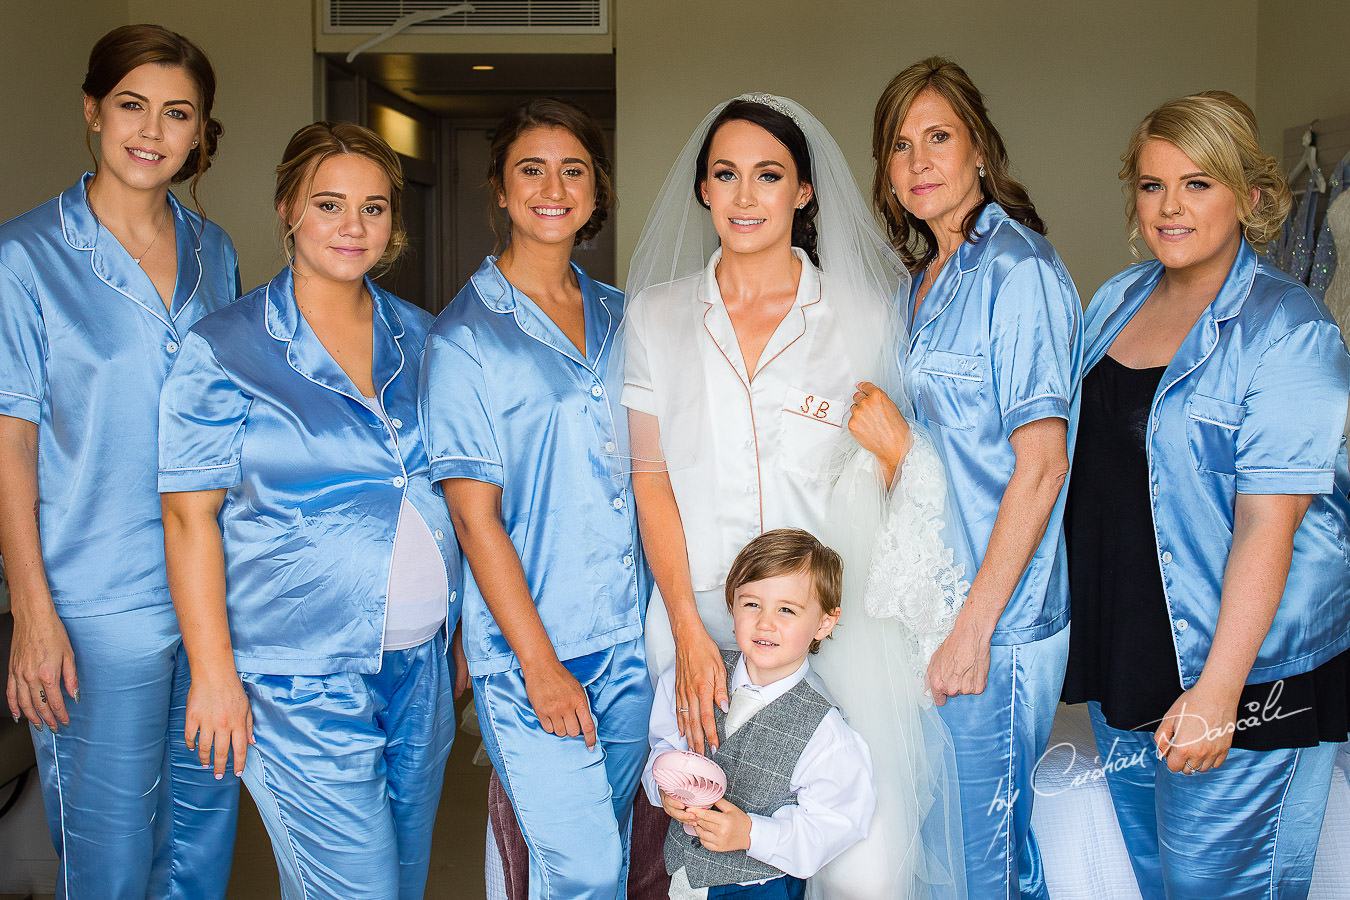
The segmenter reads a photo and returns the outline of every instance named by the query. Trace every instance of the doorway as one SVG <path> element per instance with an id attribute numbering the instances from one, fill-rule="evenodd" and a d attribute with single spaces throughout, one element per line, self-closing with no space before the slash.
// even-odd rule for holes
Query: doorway
<path id="1" fill-rule="evenodd" d="M 614 62 L 612 54 L 371 54 L 349 63 L 325 57 L 323 107 L 327 118 L 358 122 L 379 132 L 398 152 L 405 168 L 404 219 L 409 235 L 409 251 L 396 267 L 376 280 L 382 287 L 436 314 L 449 302 L 496 245 L 490 222 L 497 207 L 485 180 L 491 135 L 498 121 L 523 100 L 548 95 L 569 101 L 590 112 L 601 125 L 614 164 Z M 575 249 L 572 258 L 596 280 L 612 284 L 617 270 L 613 225 Z"/>

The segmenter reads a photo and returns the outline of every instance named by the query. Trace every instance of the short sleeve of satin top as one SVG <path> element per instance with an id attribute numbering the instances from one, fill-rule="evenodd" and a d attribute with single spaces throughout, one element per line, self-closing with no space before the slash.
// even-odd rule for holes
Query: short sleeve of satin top
<path id="1" fill-rule="evenodd" d="M 650 586 L 641 555 L 627 459 L 627 420 L 619 403 L 622 351 L 617 342 L 623 315 L 624 294 L 572 267 L 583 298 L 586 350 L 579 349 L 530 298 L 513 288 L 489 256 L 437 320 L 428 338 L 421 379 L 420 414 L 427 439 L 432 480 L 471 479 L 501 488 L 500 517 L 519 558 L 538 614 L 560 659 L 571 659 L 640 637 Z M 519 663 L 493 617 L 466 561 L 463 644 L 471 675 L 481 676 L 514 669 Z"/>
<path id="2" fill-rule="evenodd" d="M 1021 426 L 1046 418 L 1066 419 L 1069 454 L 1076 434 L 1082 372 L 1082 312 L 1075 287 L 1057 253 L 1043 237 L 1010 218 L 997 204 L 990 203 L 979 213 L 972 238 L 959 246 L 911 317 L 908 353 L 904 360 L 905 381 L 914 398 L 916 419 L 928 428 L 946 466 L 956 499 L 957 525 L 965 539 L 952 541 L 955 554 L 972 579 L 983 560 L 1016 459 L 1009 438 Z M 1065 493 L 1061 490 L 1039 545 L 1007 605 L 991 640 L 998 645 L 1036 641 L 1055 633 L 1068 622 L 1067 562 L 1062 527 Z M 911 308 L 921 279 L 915 279 Z"/>
<path id="3" fill-rule="evenodd" d="M 1293 555 L 1281 602 L 1249 676 L 1249 683 L 1261 683 L 1312 670 L 1350 646 L 1350 473 L 1343 434 L 1350 405 L 1350 356 L 1325 306 L 1300 283 L 1268 265 L 1244 241 L 1216 298 L 1202 313 L 1168 365 L 1150 409 L 1146 435 L 1150 498 L 1159 561 L 1183 686 L 1189 688 L 1202 670 L 1216 630 L 1227 564 L 1232 545 L 1237 494 L 1302 494 L 1314 497 L 1293 538 Z M 1128 268 L 1102 286 L 1087 311 L 1085 364 L 1095 366 L 1157 285 L 1164 271 L 1156 261 Z"/>
<path id="4" fill-rule="evenodd" d="M 93 214 L 85 197 L 89 174 L 58 197 L 0 226 L 0 414 L 38 425 L 38 513 L 45 571 L 57 612 L 65 617 L 108 614 L 171 602 L 165 572 L 160 502 L 155 485 L 158 409 L 161 388 L 187 331 L 199 318 L 234 301 L 238 287 L 237 258 L 227 234 L 168 196 L 177 248 L 177 279 L 173 295 L 165 301 L 139 266 Z"/>
<path id="5" fill-rule="evenodd" d="M 295 303 L 291 271 L 287 268 L 270 282 L 194 326 L 165 385 L 161 406 L 159 487 L 163 492 L 226 490 L 219 518 L 226 563 L 226 600 L 236 665 L 242 672 L 282 675 L 320 675 L 339 671 L 369 673 L 380 671 L 394 545 L 404 501 L 411 504 L 431 531 L 445 571 L 448 627 L 452 632 L 458 617 L 459 557 L 446 505 L 433 491 L 417 411 L 418 373 L 430 315 L 366 282 L 373 306 L 372 379 L 385 416 L 372 409 L 311 329 Z"/>

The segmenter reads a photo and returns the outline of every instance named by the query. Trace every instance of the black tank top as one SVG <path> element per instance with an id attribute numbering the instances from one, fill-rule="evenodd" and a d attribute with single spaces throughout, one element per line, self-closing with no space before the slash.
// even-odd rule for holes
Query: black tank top
<path id="1" fill-rule="evenodd" d="M 1098 701 L 1108 724 L 1120 730 L 1154 731 L 1182 690 L 1174 643 L 1162 585 L 1150 503 L 1145 437 L 1149 411 L 1166 367 L 1131 369 L 1106 356 L 1088 373 L 1083 384 L 1080 419 L 1065 513 L 1072 618 L 1069 658 L 1063 693 L 1064 702 Z M 1234 735 L 1234 748 L 1268 750 L 1313 746 L 1322 741 L 1345 741 L 1350 725 L 1350 655 L 1348 650 L 1309 672 L 1243 688 L 1237 713 L 1242 726 Z"/>

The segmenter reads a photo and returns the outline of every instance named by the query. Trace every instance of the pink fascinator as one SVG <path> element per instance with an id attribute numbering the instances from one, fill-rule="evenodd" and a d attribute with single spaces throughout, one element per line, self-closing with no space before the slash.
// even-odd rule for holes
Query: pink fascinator
<path id="1" fill-rule="evenodd" d="M 726 791 L 726 775 L 719 765 L 706 757 L 690 751 L 671 750 L 661 754 L 653 763 L 653 777 L 661 790 L 689 806 L 702 809 L 710 808 Z M 694 834 L 694 830 L 686 824 L 683 828 L 687 834 Z"/>

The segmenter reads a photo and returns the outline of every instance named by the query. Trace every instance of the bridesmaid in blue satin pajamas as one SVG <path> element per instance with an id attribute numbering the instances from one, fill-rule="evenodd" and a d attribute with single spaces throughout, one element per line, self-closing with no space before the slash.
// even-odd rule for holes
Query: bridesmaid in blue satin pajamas
<path id="1" fill-rule="evenodd" d="M 1081 432 L 1066 518 L 1074 615 L 1065 700 L 1087 701 L 1118 819 L 1143 897 L 1295 898 L 1308 896 L 1337 747 L 1350 729 L 1350 480 L 1343 430 L 1350 401 L 1350 356 L 1326 307 L 1301 284 L 1259 259 L 1254 248 L 1274 239 L 1290 205 L 1289 191 L 1274 159 L 1263 154 L 1250 108 L 1230 94 L 1211 92 L 1168 101 L 1136 128 L 1124 158 L 1130 225 L 1156 259 L 1122 271 L 1098 291 L 1086 313 L 1086 367 Z"/>
<path id="2" fill-rule="evenodd" d="M 178 203 L 168 186 L 191 179 L 192 190 L 210 163 L 222 127 L 211 115 L 215 82 L 210 63 L 190 40 L 154 25 L 116 28 L 94 46 L 83 88 L 86 119 L 101 148 L 97 167 L 58 197 L 0 227 L 0 552 L 5 560 L 16 622 L 7 689 L 10 712 L 31 722 L 50 834 L 60 857 L 56 896 L 100 900 L 223 897 L 230 869 L 238 800 L 238 783 L 211 779 L 182 741 L 189 671 L 167 585 L 160 508 L 154 480 L 160 390 L 186 331 L 198 318 L 233 301 L 238 293 L 237 258 L 223 230 Z"/>
<path id="3" fill-rule="evenodd" d="M 949 538 L 973 585 L 950 635 L 933 655 L 927 678 L 954 743 L 970 897 L 1047 897 L 1039 851 L 1030 829 L 1034 767 L 1045 750 L 1063 679 L 1068 643 L 1068 588 L 1062 524 L 1065 480 L 1077 425 L 1081 371 L 1081 308 L 1073 283 L 1053 248 L 1024 188 L 1009 177 L 1006 151 L 974 85 L 956 63 L 937 57 L 918 62 L 896 76 L 877 103 L 873 148 L 877 169 L 872 199 L 915 277 L 910 302 L 909 345 L 901 363 L 919 421 L 933 437 L 951 478 L 957 518 Z"/>
<path id="4" fill-rule="evenodd" d="M 632 800 L 646 755 L 647 724 L 652 696 L 641 633 L 649 586 L 640 550 L 627 461 L 626 417 L 620 404 L 622 349 L 616 344 L 623 308 L 623 293 L 594 281 L 569 259 L 574 245 L 598 232 L 613 200 L 600 129 L 584 112 L 558 100 L 527 102 L 499 126 L 492 147 L 490 181 L 510 220 L 510 242 L 499 258 L 489 257 L 438 319 L 428 341 L 422 377 L 422 413 L 434 478 L 444 491 L 467 562 L 463 640 L 485 747 L 509 797 L 529 849 L 529 894 L 533 898 L 612 900 L 623 895 Z"/>
<path id="5" fill-rule="evenodd" d="M 279 166 L 275 206 L 285 219 L 291 264 L 270 282 L 199 322 L 185 338 L 161 402 L 160 475 L 169 579 L 195 678 L 187 709 L 187 734 L 218 778 L 242 775 L 272 838 L 284 898 L 420 899 L 428 877 L 432 828 L 454 731 L 453 680 L 445 651 L 458 619 L 459 560 L 447 510 L 433 490 L 417 412 L 417 378 L 430 315 L 376 287 L 366 273 L 395 259 L 405 240 L 398 218 L 402 172 L 396 154 L 375 134 L 354 124 L 320 122 L 295 133 Z"/>

